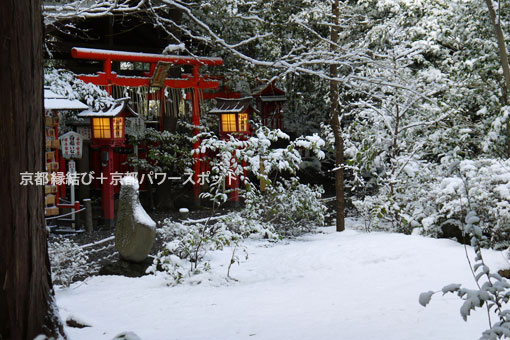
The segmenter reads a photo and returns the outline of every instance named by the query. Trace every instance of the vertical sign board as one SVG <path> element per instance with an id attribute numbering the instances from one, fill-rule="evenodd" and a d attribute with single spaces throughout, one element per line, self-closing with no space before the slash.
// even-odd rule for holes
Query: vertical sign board
<path id="1" fill-rule="evenodd" d="M 68 163 L 68 172 L 71 173 L 76 173 L 76 164 L 74 160 L 70 160 Z"/>
<path id="2" fill-rule="evenodd" d="M 84 139 L 82 135 L 73 131 L 71 131 L 59 137 L 61 144 L 61 148 L 62 154 L 65 159 L 82 159 L 83 143 L 83 139 Z"/>
<path id="3" fill-rule="evenodd" d="M 62 155 L 64 159 L 69 159 L 68 166 L 68 174 L 76 174 L 76 162 L 72 159 L 81 159 L 83 150 L 83 139 L 84 139 L 82 135 L 73 131 L 71 131 L 59 137 L 61 146 Z M 71 204 L 74 205 L 75 203 L 75 188 L 74 181 L 70 180 L 70 184 Z M 75 221 L 74 207 L 72 210 L 71 220 Z"/>
<path id="4" fill-rule="evenodd" d="M 75 196 L 75 186 L 74 181 L 71 181 L 70 186 L 71 204 L 74 205 L 76 201 Z M 68 173 L 75 174 L 76 172 L 76 164 L 74 160 L 70 160 L 68 163 Z M 73 208 L 70 210 L 72 211 L 71 218 L 74 222 L 75 220 L 75 213 L 74 215 L 75 209 Z M 73 224 L 73 229 L 75 226 L 73 222 Z"/>

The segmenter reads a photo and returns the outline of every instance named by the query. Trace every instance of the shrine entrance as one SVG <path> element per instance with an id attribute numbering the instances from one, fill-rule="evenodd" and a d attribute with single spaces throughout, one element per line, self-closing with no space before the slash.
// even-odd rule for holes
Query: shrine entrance
<path id="1" fill-rule="evenodd" d="M 168 97 L 178 95 L 175 90 L 186 92 L 186 98 L 191 99 L 192 113 L 193 135 L 197 135 L 200 122 L 200 100 L 203 96 L 203 89 L 218 89 L 219 81 L 200 74 L 200 66 L 223 66 L 223 59 L 217 58 L 169 55 L 130 52 L 74 47 L 71 52 L 73 58 L 102 62 L 103 69 L 94 75 L 81 75 L 77 77 L 87 83 L 91 83 L 102 87 L 109 93 L 117 97 L 129 95 L 135 104 L 133 108 L 151 124 L 157 126 L 162 132 L 169 123 L 165 114 L 168 110 L 169 102 Z M 199 154 L 194 154 L 193 194 L 195 203 L 199 204 L 200 185 L 198 180 L 201 172 L 201 158 Z M 113 62 L 116 68 L 122 67 L 126 69 L 130 75 L 121 75 L 114 71 Z M 196 141 L 193 147 L 197 150 L 201 141 Z M 188 72 L 183 72 L 186 68 Z"/>

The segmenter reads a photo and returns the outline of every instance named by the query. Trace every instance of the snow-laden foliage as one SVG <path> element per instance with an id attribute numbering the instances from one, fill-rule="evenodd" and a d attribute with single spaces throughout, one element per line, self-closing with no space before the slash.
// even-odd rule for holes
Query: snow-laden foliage
<path id="1" fill-rule="evenodd" d="M 505 338 L 510 338 L 510 309 L 505 309 L 510 299 L 510 282 L 499 274 L 491 270 L 489 266 L 485 263 L 482 251 L 482 244 L 486 243 L 480 223 L 483 219 L 480 218 L 475 210 L 469 210 L 469 202 L 464 210 L 465 218 L 461 223 L 465 233 L 471 237 L 471 243 L 475 252 L 474 262 L 468 259 L 476 285 L 474 289 L 465 288 L 461 284 L 453 283 L 443 287 L 441 291 L 443 295 L 448 294 L 456 294 L 463 302 L 460 311 L 461 317 L 466 321 L 473 311 L 482 308 L 486 309 L 489 316 L 489 329 L 483 332 L 480 340 L 493 340 Z M 437 292 L 430 291 L 420 294 L 419 302 L 422 306 L 426 306 L 430 303 L 432 296 Z M 492 311 L 498 319 L 493 325 L 490 315 Z"/>
<path id="2" fill-rule="evenodd" d="M 96 85 L 90 83 L 86 83 L 79 79 L 78 79 L 76 75 L 70 71 L 61 69 L 47 68 L 44 73 L 44 85 L 49 86 L 52 91 L 65 97 L 72 100 L 78 100 L 84 103 L 96 111 L 110 107 L 113 103 L 113 99 L 107 92 Z"/>
<path id="3" fill-rule="evenodd" d="M 475 160 L 479 157 L 495 157 L 505 153 L 507 112 L 501 88 L 501 69 L 496 41 L 486 8 L 480 1 L 453 1 L 446 3 L 425 0 L 420 2 L 398 1 L 366 1 L 357 2 L 366 12 L 367 23 L 354 29 L 353 35 L 363 33 L 365 38 L 358 41 L 373 53 L 373 61 L 357 66 L 358 73 L 378 80 L 371 84 L 364 81 L 354 82 L 355 87 L 346 87 L 341 97 L 344 103 L 343 119 L 346 124 L 344 132 L 347 169 L 354 172 L 352 187 L 356 196 L 353 203 L 367 219 L 367 228 L 382 227 L 408 233 L 421 226 L 427 235 L 452 237 L 459 234 L 459 217 L 452 210 L 458 201 L 459 192 L 446 193 L 445 188 L 452 188 L 451 178 L 455 178 L 462 183 L 461 177 L 482 194 L 471 196 L 480 208 L 475 207 L 480 215 L 484 207 L 494 207 L 483 212 L 487 225 L 483 227 L 491 246 L 503 247 L 508 222 L 504 208 L 504 195 L 493 189 L 502 183 L 495 181 L 496 172 L 489 176 L 472 176 L 458 171 L 457 162 L 466 159 L 472 159 L 476 167 L 492 173 L 494 167 L 486 162 L 498 163 L 497 160 Z M 502 19 L 507 17 L 508 11 L 501 10 Z"/>
<path id="4" fill-rule="evenodd" d="M 395 191 L 391 192 L 391 186 L 381 186 L 377 193 L 354 201 L 354 205 L 367 221 L 367 227 L 387 229 L 410 233 L 414 231 L 434 237 L 455 237 L 461 242 L 463 216 L 468 205 L 481 219 L 479 226 L 486 237 L 480 244 L 500 249 L 510 246 L 509 238 L 510 232 L 510 161 L 493 159 L 465 160 L 444 158 L 442 163 L 438 165 L 425 162 L 409 162 L 402 166 L 402 175 L 392 184 Z"/>
<path id="5" fill-rule="evenodd" d="M 325 141 L 316 134 L 309 136 L 302 136 L 289 142 L 286 148 L 273 148 L 274 143 L 280 140 L 288 140 L 289 136 L 279 129 L 271 130 L 266 127 L 259 127 L 252 137 L 246 138 L 232 135 L 227 139 L 220 139 L 210 132 L 203 132 L 196 137 L 201 139 L 201 147 L 192 152 L 202 155 L 208 155 L 208 159 L 211 169 L 208 179 L 209 191 L 202 193 L 202 197 L 210 199 L 217 204 L 226 203 L 230 190 L 228 185 L 232 178 L 237 176 L 247 189 L 251 191 L 252 185 L 249 176 L 245 176 L 244 172 L 252 174 L 259 180 L 263 180 L 269 186 L 278 179 L 278 175 L 284 173 L 295 174 L 303 163 L 301 151 L 309 150 L 319 159 L 324 158 L 324 152 L 320 149 L 325 146 Z M 240 194 L 245 193 L 244 189 L 240 189 Z M 261 171 L 261 161 L 263 166 Z"/>
<path id="6" fill-rule="evenodd" d="M 78 278 L 88 276 L 90 272 L 95 271 L 94 264 L 89 262 L 87 253 L 78 244 L 67 238 L 63 238 L 56 240 L 52 240 L 48 245 L 48 250 L 51 266 L 51 270 L 52 282 L 57 285 L 68 286 Z"/>
<path id="7" fill-rule="evenodd" d="M 463 160 L 449 172 L 443 166 L 444 176 L 437 176 L 437 182 L 430 184 L 429 193 L 425 196 L 430 205 L 426 217 L 422 219 L 422 224 L 425 229 L 425 233 L 434 235 L 440 232 L 440 227 L 446 225 L 461 225 L 463 216 L 468 205 L 481 220 L 477 225 L 486 237 L 478 242 L 484 246 L 488 246 L 498 249 L 503 249 L 509 246 L 510 224 L 510 162 L 506 161 L 490 159 L 482 159 L 477 161 Z"/>
<path id="8" fill-rule="evenodd" d="M 431 109 L 438 111 L 437 118 L 447 114 L 447 118 L 437 122 L 432 133 L 427 133 L 427 148 L 432 157 L 440 157 L 446 153 L 457 153 L 464 157 L 471 157 L 483 150 L 500 152 L 505 139 L 501 132 L 491 131 L 491 125 L 500 114 L 504 103 L 501 96 L 501 67 L 498 60 L 497 46 L 486 8 L 480 1 L 451 1 L 447 3 L 426 0 L 421 2 L 393 1 L 384 2 L 366 1 L 360 2 L 366 9 L 371 24 L 367 25 L 366 38 L 362 43 L 379 55 L 377 63 L 369 63 L 359 69 L 363 72 L 369 72 L 374 79 L 407 87 L 416 88 L 408 85 L 416 82 L 422 85 L 418 91 L 434 101 L 424 103 L 412 118 L 416 122 L 429 120 L 430 115 L 427 111 Z M 386 63 L 392 59 L 401 59 L 399 75 L 404 75 L 404 79 L 399 80 L 378 69 L 378 65 Z M 376 91 L 376 96 L 387 96 L 388 92 L 384 91 Z M 360 95 L 359 89 L 354 88 L 350 93 Z M 385 67 L 391 73 L 392 68 Z M 508 15 L 503 10 L 501 15 Z"/>
<path id="9" fill-rule="evenodd" d="M 387 185 L 383 185 L 376 189 L 377 192 L 359 199 L 353 199 L 353 204 L 357 210 L 365 220 L 365 225 L 367 230 L 378 229 L 384 229 L 398 232 L 411 233 L 413 229 L 422 226 L 423 220 L 434 212 L 430 202 L 427 202 L 429 191 L 433 185 L 430 181 L 435 175 L 442 176 L 440 172 L 430 171 L 436 169 L 433 164 L 414 162 L 401 163 L 401 173 L 395 181 L 391 182 Z M 440 236 L 440 228 L 437 227 L 435 236 Z"/>
<path id="10" fill-rule="evenodd" d="M 166 30 L 175 41 L 169 48 L 177 46 L 187 54 L 201 54 L 205 51 L 224 58 L 226 67 L 222 69 L 234 89 L 241 90 L 247 86 L 239 86 L 258 78 L 267 81 L 277 79 L 279 85 L 287 90 L 288 102 L 284 111 L 288 127 L 309 133 L 328 117 L 329 104 L 328 87 L 328 66 L 337 64 L 340 72 L 338 78 L 343 95 L 342 103 L 347 107 L 360 98 L 367 100 L 389 95 L 385 90 L 391 87 L 412 88 L 406 80 L 398 81 L 388 79 L 382 70 L 395 58 L 407 60 L 402 67 L 416 79 L 433 85 L 434 93 L 423 93 L 435 100 L 441 114 L 448 114 L 441 129 L 429 137 L 433 143 L 427 145 L 438 157 L 458 146 L 457 152 L 468 156 L 483 150 L 498 154 L 507 139 L 505 135 L 507 116 L 502 94 L 501 77 L 497 46 L 487 10 L 481 0 L 456 0 L 447 2 L 394 0 L 387 1 L 367 0 L 340 2 L 339 21 L 340 30 L 336 53 L 331 52 L 330 30 L 332 18 L 330 1 L 281 0 L 185 1 L 162 0 L 156 3 L 151 1 L 117 2 L 99 0 L 90 5 L 77 1 L 45 7 L 44 12 L 48 26 L 60 19 L 97 17 L 115 14 L 131 15 L 135 13 L 147 14 L 145 19 Z M 503 22 L 508 21 L 508 2 L 501 2 L 498 14 Z M 168 12 L 160 10 L 165 7 L 181 11 L 181 22 L 176 22 Z M 501 25 L 507 34 L 508 25 Z"/>
<path id="11" fill-rule="evenodd" d="M 216 223 L 222 224 L 226 228 L 244 239 L 250 238 L 251 239 L 264 239 L 274 241 L 280 240 L 281 236 L 276 231 L 273 225 L 265 223 L 262 219 L 251 218 L 249 210 L 243 209 L 237 212 L 232 212 L 221 217 Z"/>
<path id="12" fill-rule="evenodd" d="M 168 131 L 158 131 L 152 128 L 145 129 L 143 135 L 137 136 L 128 136 L 128 143 L 131 145 L 137 145 L 147 147 L 148 149 L 147 157 L 142 159 L 135 156 L 129 157 L 129 164 L 133 167 L 142 171 L 158 173 L 159 172 L 165 172 L 172 176 L 181 176 L 185 169 L 191 167 L 192 159 L 189 151 L 192 147 L 191 138 L 191 128 L 187 125 L 183 123 L 178 125 L 178 129 L 175 133 Z"/>
<path id="13" fill-rule="evenodd" d="M 228 265 L 227 278 L 230 274 L 230 267 L 232 264 L 240 261 L 237 251 L 244 249 L 240 243 L 241 239 L 241 235 L 236 232 L 229 229 L 227 223 L 218 223 L 210 221 L 185 225 L 179 222 L 176 222 L 169 219 L 165 219 L 162 227 L 158 229 L 158 233 L 164 242 L 164 246 L 162 250 L 158 251 L 151 266 L 147 270 L 148 273 L 156 273 L 161 270 L 168 274 L 172 284 L 178 284 L 186 281 L 195 282 L 197 275 L 210 271 L 211 267 L 207 259 L 208 252 L 215 250 L 220 250 L 228 246 L 232 246 L 232 254 L 231 261 Z"/>
<path id="14" fill-rule="evenodd" d="M 248 219 L 257 221 L 275 230 L 275 232 L 284 237 L 295 236 L 315 230 L 319 226 L 323 226 L 327 214 L 327 210 L 324 204 L 320 201 L 323 191 L 321 187 L 313 186 L 299 183 L 298 178 L 292 178 L 289 180 L 284 180 L 274 185 L 268 186 L 266 192 L 261 193 L 258 189 L 247 193 L 245 202 L 246 206 L 244 213 Z"/>

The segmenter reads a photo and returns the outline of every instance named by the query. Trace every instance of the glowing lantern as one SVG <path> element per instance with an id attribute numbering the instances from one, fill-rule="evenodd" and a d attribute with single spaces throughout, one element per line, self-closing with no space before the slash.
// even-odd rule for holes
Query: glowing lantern
<path id="1" fill-rule="evenodd" d="M 212 114 L 216 114 L 220 115 L 220 134 L 222 138 L 226 138 L 230 134 L 238 134 L 251 135 L 251 128 L 249 123 L 250 115 L 258 112 L 252 105 L 252 97 L 246 97 L 238 99 L 216 98 L 216 106 L 208 113 Z"/>
<path id="2" fill-rule="evenodd" d="M 126 121 L 125 117 L 137 117 L 138 115 L 131 108 L 128 103 L 129 98 L 124 98 L 115 101 L 111 108 L 106 111 L 100 111 L 96 112 L 88 110 L 78 114 L 78 117 L 85 118 L 91 118 L 92 138 L 92 144 L 96 146 L 120 146 L 124 145 L 125 139 Z"/>
<path id="3" fill-rule="evenodd" d="M 102 202 L 104 214 L 104 222 L 106 226 L 114 227 L 114 190 L 112 182 L 113 162 L 113 147 L 124 146 L 125 138 L 125 133 L 126 117 L 138 117 L 138 114 L 134 112 L 128 103 L 129 98 L 123 98 L 115 101 L 113 105 L 106 111 L 102 111 L 96 112 L 89 110 L 80 113 L 77 117 L 86 118 L 91 118 L 92 133 L 91 136 L 92 145 L 101 148 L 102 177 L 106 179 L 102 181 Z"/>

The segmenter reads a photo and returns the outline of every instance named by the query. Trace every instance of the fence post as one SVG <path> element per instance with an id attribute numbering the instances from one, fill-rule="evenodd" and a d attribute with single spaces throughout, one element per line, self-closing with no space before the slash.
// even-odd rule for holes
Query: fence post
<path id="1" fill-rule="evenodd" d="M 87 232 L 92 232 L 93 230 L 93 224 L 92 211 L 92 207 L 91 200 L 88 198 L 84 199 L 83 198 L 83 202 L 85 207 L 85 228 Z"/>

